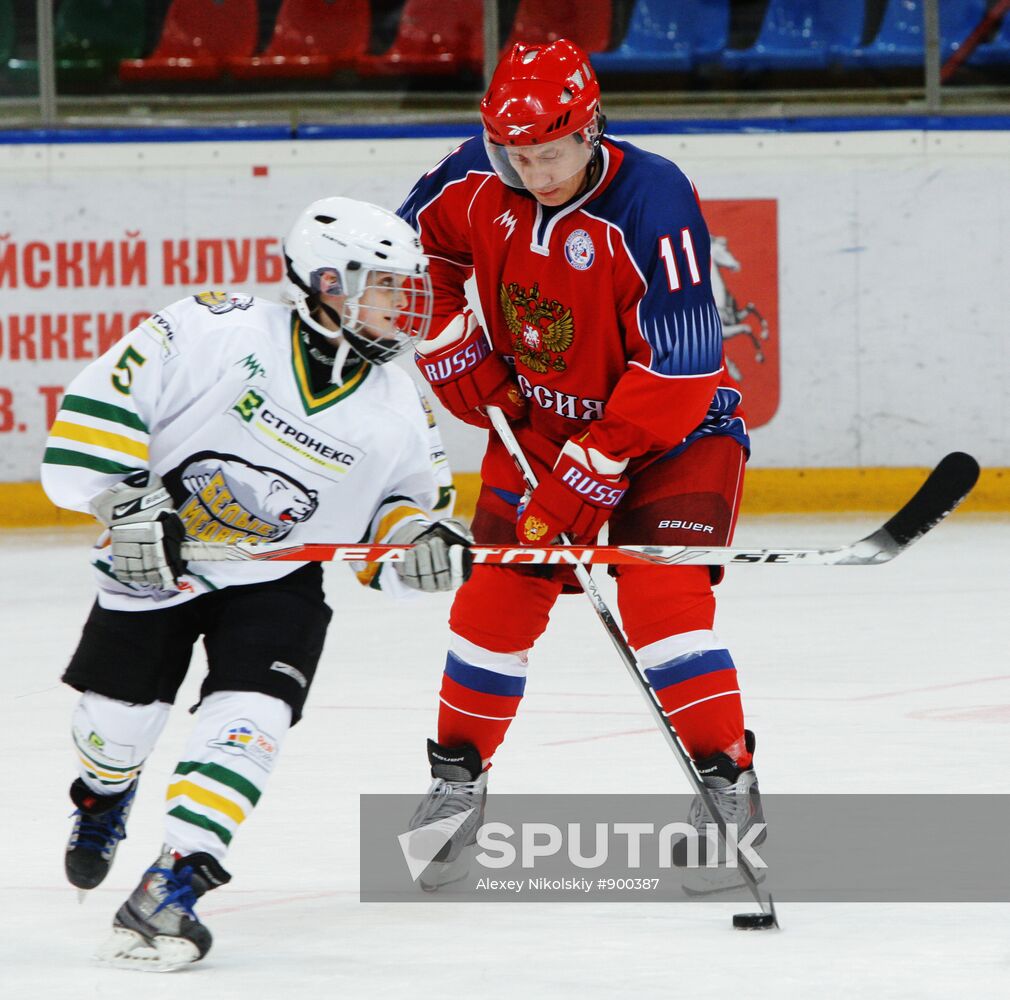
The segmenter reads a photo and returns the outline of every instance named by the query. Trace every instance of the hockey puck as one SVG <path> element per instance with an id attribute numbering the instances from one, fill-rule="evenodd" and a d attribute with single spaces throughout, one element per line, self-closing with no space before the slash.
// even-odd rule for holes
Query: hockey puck
<path id="1" fill-rule="evenodd" d="M 732 923 L 735 929 L 751 930 L 760 929 L 768 929 L 777 926 L 774 914 L 770 913 L 761 912 L 759 913 L 748 913 L 734 914 Z"/>

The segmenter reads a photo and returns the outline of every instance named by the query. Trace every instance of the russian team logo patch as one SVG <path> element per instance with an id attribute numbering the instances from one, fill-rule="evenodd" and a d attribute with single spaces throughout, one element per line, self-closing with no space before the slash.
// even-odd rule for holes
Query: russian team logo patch
<path id="1" fill-rule="evenodd" d="M 565 255 L 570 265 L 577 270 L 586 270 L 591 266 L 595 258 L 595 247 L 589 234 L 584 229 L 577 229 L 568 236 L 565 242 Z"/>

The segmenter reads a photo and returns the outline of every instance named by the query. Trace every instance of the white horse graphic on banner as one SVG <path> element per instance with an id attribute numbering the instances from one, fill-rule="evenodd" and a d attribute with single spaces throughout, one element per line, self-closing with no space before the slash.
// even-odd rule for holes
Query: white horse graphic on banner
<path id="1" fill-rule="evenodd" d="M 726 236 L 712 236 L 711 241 L 711 282 L 714 299 L 722 321 L 724 341 L 742 335 L 748 338 L 754 347 L 754 357 L 757 362 L 763 363 L 765 359 L 762 342 L 768 339 L 769 333 L 768 323 L 752 301 L 741 307 L 728 289 L 722 275 L 722 271 L 740 272 L 742 266 L 730 251 Z M 734 379 L 741 380 L 741 374 L 737 365 L 727 357 L 727 368 Z"/>

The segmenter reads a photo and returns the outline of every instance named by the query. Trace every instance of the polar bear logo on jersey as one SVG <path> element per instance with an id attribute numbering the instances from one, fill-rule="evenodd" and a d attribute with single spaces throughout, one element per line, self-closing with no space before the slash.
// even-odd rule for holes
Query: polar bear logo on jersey
<path id="1" fill-rule="evenodd" d="M 308 489 L 289 476 L 273 468 L 256 466 L 237 456 L 205 452 L 190 457 L 165 481 L 178 484 L 178 492 L 188 497 L 180 504 L 179 513 L 188 528 L 206 529 L 195 533 L 190 530 L 191 537 L 211 537 L 212 524 L 249 531 L 252 538 L 275 541 L 284 538 L 295 525 L 308 520 L 318 508 L 318 491 Z"/>

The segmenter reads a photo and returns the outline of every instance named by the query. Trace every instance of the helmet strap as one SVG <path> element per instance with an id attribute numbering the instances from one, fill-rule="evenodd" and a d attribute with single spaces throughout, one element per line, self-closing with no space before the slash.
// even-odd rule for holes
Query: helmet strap
<path id="1" fill-rule="evenodd" d="M 356 371 L 360 364 L 360 359 L 354 352 L 352 345 L 337 331 L 332 331 L 334 338 L 340 337 L 335 342 L 307 324 L 302 324 L 300 330 L 301 337 L 309 358 L 310 368 L 315 369 L 310 379 L 319 391 L 324 381 L 329 384 L 343 385 L 345 378 L 352 373 L 346 370 L 350 367 Z"/>
<path id="2" fill-rule="evenodd" d="M 341 339 L 336 348 L 336 352 L 332 364 L 332 371 L 330 380 L 332 384 L 343 385 L 344 379 L 344 370 L 347 364 L 348 358 L 352 351 L 352 347 L 345 339 Z"/>
<path id="3" fill-rule="evenodd" d="M 310 357 L 321 365 L 332 367 L 335 362 L 336 345 L 332 343 L 318 331 L 307 324 L 302 324 L 300 329 L 302 340 Z"/>

